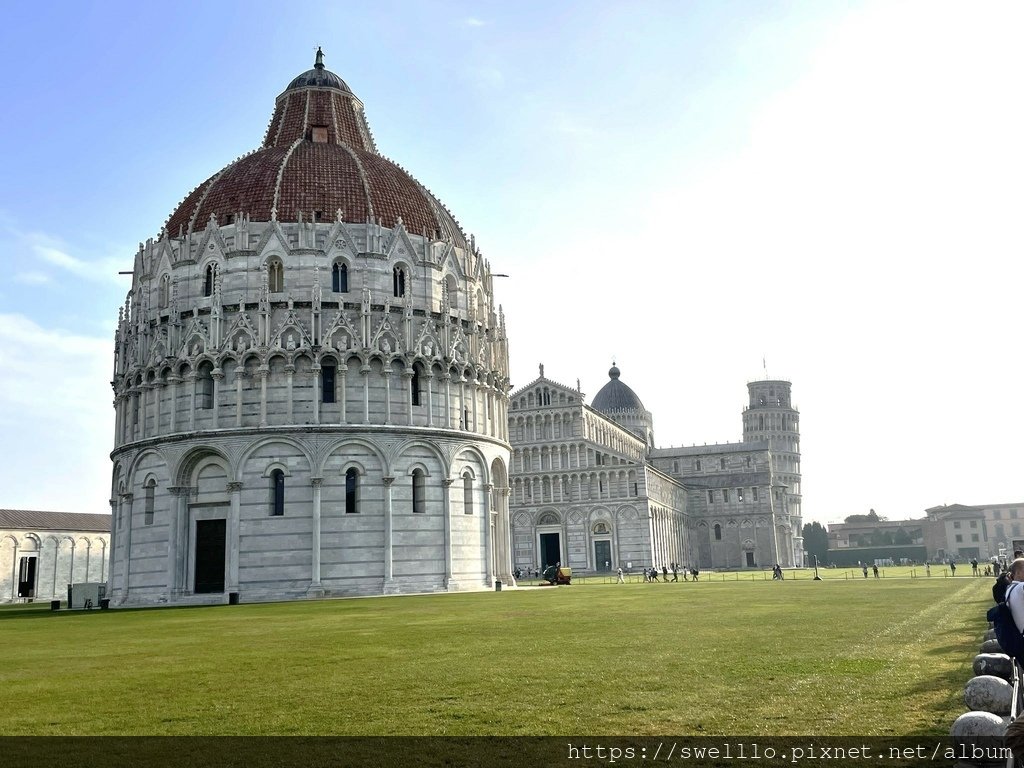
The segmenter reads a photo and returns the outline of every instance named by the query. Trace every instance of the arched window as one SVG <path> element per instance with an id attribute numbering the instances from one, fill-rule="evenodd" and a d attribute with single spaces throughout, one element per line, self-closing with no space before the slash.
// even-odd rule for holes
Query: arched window
<path id="1" fill-rule="evenodd" d="M 217 264 L 212 262 L 207 265 L 205 272 L 203 294 L 206 298 L 212 296 L 217 272 Z"/>
<path id="2" fill-rule="evenodd" d="M 463 476 L 464 506 L 464 510 L 465 514 L 469 515 L 473 514 L 473 478 L 468 472 Z"/>
<path id="3" fill-rule="evenodd" d="M 168 274 L 164 274 L 160 279 L 158 293 L 158 308 L 163 309 L 167 308 L 169 306 L 170 294 L 170 277 Z"/>
<path id="4" fill-rule="evenodd" d="M 445 277 L 444 286 L 450 308 L 455 309 L 458 307 L 458 295 L 456 279 L 454 276 L 449 274 Z"/>
<path id="5" fill-rule="evenodd" d="M 421 380 L 419 367 L 414 365 L 413 368 L 413 373 L 410 382 L 412 405 L 415 406 L 421 406 Z"/>
<path id="6" fill-rule="evenodd" d="M 281 292 L 284 290 L 283 269 L 283 265 L 279 258 L 273 258 L 267 264 L 268 288 L 270 292 Z"/>
<path id="7" fill-rule="evenodd" d="M 724 470 L 725 468 L 726 470 L 726 460 L 723 456 L 723 458 L 720 458 L 720 469 Z"/>
<path id="8" fill-rule="evenodd" d="M 346 514 L 354 514 L 358 513 L 358 472 L 354 467 L 347 470 L 345 478 L 345 510 Z"/>
<path id="9" fill-rule="evenodd" d="M 694 467 L 695 471 L 701 471 L 702 469 L 702 463 L 700 459 L 696 459 L 694 463 Z"/>
<path id="10" fill-rule="evenodd" d="M 151 478 L 145 486 L 145 494 L 144 521 L 145 525 L 150 525 L 154 522 L 155 500 L 155 495 L 156 481 Z"/>
<path id="11" fill-rule="evenodd" d="M 332 291 L 336 293 L 345 293 L 349 292 L 348 279 L 348 268 L 346 264 L 335 262 L 332 267 Z"/>
<path id="12" fill-rule="evenodd" d="M 412 475 L 412 499 L 413 513 L 425 513 L 425 476 L 422 470 L 416 468 Z"/>
<path id="13" fill-rule="evenodd" d="M 721 525 L 716 523 L 714 526 L 714 536 L 716 541 L 721 541 L 722 537 Z"/>
<path id="14" fill-rule="evenodd" d="M 284 472 L 280 469 L 274 469 L 270 474 L 271 512 L 271 516 L 284 516 L 285 485 L 285 477 Z"/>
<path id="15" fill-rule="evenodd" d="M 404 267 L 396 266 L 393 271 L 394 293 L 394 297 L 404 297 L 406 289 L 406 273 Z"/>
<path id="16" fill-rule="evenodd" d="M 321 366 L 321 394 L 323 403 L 336 403 L 336 367 L 333 363 L 323 363 Z"/>
<path id="17" fill-rule="evenodd" d="M 212 375 L 212 365 L 208 362 L 204 362 L 202 366 L 197 371 L 195 384 L 196 388 L 196 408 L 204 410 L 212 409 L 214 404 L 214 381 Z"/>

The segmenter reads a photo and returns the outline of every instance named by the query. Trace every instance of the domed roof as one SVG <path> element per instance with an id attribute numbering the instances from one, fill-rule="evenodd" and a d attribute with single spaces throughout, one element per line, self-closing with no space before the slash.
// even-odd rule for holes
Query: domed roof
<path id="1" fill-rule="evenodd" d="M 322 49 L 318 47 L 314 68 L 306 71 L 293 79 L 285 91 L 311 87 L 323 87 L 334 88 L 351 94 L 352 92 L 347 85 L 338 75 L 325 69 Z"/>
<path id="2" fill-rule="evenodd" d="M 644 406 L 632 389 L 620 380 L 620 372 L 614 363 L 609 372 L 610 381 L 601 388 L 592 401 L 592 407 L 604 413 L 626 410 L 636 410 L 645 411 Z"/>
<path id="3" fill-rule="evenodd" d="M 340 210 L 343 221 L 361 223 L 373 220 L 386 227 L 394 227 L 400 219 L 409 233 L 447 240 L 462 248 L 468 248 L 466 237 L 450 212 L 424 187 L 404 170 L 378 153 L 363 112 L 363 106 L 341 78 L 323 68 L 322 52 L 318 50 L 315 68 L 295 78 L 278 98 L 262 147 L 236 160 L 195 188 L 169 217 L 164 229 L 171 236 L 204 229 L 213 216 L 221 224 L 229 223 L 236 214 L 246 214 L 253 221 L 334 220 Z"/>

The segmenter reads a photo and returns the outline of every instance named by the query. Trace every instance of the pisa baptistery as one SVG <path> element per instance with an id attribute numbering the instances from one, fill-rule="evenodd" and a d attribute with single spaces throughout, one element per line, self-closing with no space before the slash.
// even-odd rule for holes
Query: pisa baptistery
<path id="1" fill-rule="evenodd" d="M 360 101 L 341 78 L 326 69 L 319 50 L 314 68 L 293 79 L 276 101 L 263 144 L 198 185 L 171 214 L 158 238 L 142 244 L 135 257 L 132 284 L 116 330 L 113 390 L 116 421 L 112 484 L 111 604 L 200 603 L 492 588 L 493 580 L 512 581 L 508 513 L 508 348 L 504 318 L 494 299 L 490 267 L 447 209 L 417 180 L 378 152 Z"/>

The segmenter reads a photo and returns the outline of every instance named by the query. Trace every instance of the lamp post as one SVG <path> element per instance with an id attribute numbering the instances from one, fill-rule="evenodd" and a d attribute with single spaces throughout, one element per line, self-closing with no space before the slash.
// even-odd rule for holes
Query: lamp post
<path id="1" fill-rule="evenodd" d="M 813 580 L 822 580 L 818 573 L 818 559 L 817 555 L 813 555 L 815 563 L 814 566 L 815 571 L 815 575 Z"/>

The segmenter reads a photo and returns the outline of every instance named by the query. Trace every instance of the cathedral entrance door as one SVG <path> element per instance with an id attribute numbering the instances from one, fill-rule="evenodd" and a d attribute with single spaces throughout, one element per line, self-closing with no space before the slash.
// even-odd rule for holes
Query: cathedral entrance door
<path id="1" fill-rule="evenodd" d="M 21 558 L 19 563 L 18 592 L 18 597 L 31 598 L 35 596 L 37 558 L 33 556 Z"/>
<path id="2" fill-rule="evenodd" d="M 746 567 L 755 567 L 754 553 L 750 551 L 745 552 L 746 562 Z"/>
<path id="3" fill-rule="evenodd" d="M 611 542 L 607 540 L 599 540 L 594 542 L 595 566 L 595 571 L 612 571 Z"/>
<path id="4" fill-rule="evenodd" d="M 195 593 L 209 593 L 224 592 L 225 583 L 226 541 L 226 520 L 222 519 L 196 520 L 195 575 Z"/>
<path id="5" fill-rule="evenodd" d="M 539 533 L 540 547 L 540 559 L 542 568 L 561 562 L 561 558 L 560 537 L 559 533 Z"/>

